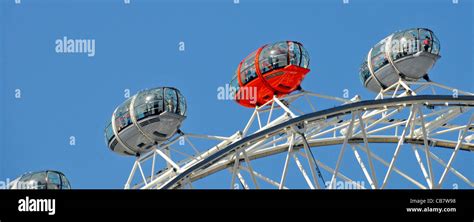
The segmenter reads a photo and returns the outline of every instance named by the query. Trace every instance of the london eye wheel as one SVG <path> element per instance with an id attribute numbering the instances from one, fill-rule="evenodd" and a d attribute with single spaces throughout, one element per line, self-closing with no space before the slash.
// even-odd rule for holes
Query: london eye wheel
<path id="1" fill-rule="evenodd" d="M 392 188 L 449 189 L 461 186 L 473 187 L 472 174 L 474 127 L 473 120 L 474 94 L 432 81 L 428 76 L 428 72 L 440 57 L 440 43 L 432 31 L 424 28 L 416 28 L 394 33 L 375 45 L 369 52 L 360 69 L 360 78 L 365 87 L 377 93 L 374 99 L 340 98 L 304 90 L 300 84 L 309 70 L 309 54 L 300 43 L 292 41 L 279 42 L 263 46 L 248 56 L 239 64 L 231 84 L 234 88 L 234 96 L 238 104 L 254 109 L 247 123 L 230 136 L 219 136 L 188 133 L 180 129 L 181 122 L 185 119 L 186 107 L 184 97 L 176 88 L 162 87 L 141 92 L 117 108 L 106 131 L 107 145 L 115 152 L 136 157 L 134 164 L 125 185 L 125 189 L 149 189 L 206 188 L 206 180 L 211 180 L 214 174 L 226 174 L 225 188 L 273 188 L 282 189 L 299 188 L 322 189 L 377 189 Z M 244 94 L 254 89 L 258 91 L 258 98 L 247 98 Z M 333 107 L 320 107 L 319 104 L 333 104 Z"/>

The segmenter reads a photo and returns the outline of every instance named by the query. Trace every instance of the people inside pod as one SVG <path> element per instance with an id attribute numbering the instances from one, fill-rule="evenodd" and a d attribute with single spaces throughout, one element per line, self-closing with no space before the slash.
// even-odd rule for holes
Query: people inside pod
<path id="1" fill-rule="evenodd" d="M 235 92 L 234 99 L 241 105 L 247 107 L 253 107 L 265 105 L 269 101 L 275 96 L 281 97 L 290 93 L 300 88 L 300 85 L 305 76 L 309 71 L 309 54 L 300 42 L 289 41 L 283 41 L 265 45 L 253 52 L 240 62 L 234 75 L 230 83 Z"/>
<path id="2" fill-rule="evenodd" d="M 359 71 L 360 78 L 365 87 L 375 92 L 379 92 L 390 87 L 401 79 L 409 81 L 417 81 L 422 78 L 429 80 L 428 76 L 428 72 L 440 57 L 440 43 L 437 37 L 431 30 L 424 28 L 414 28 L 396 32 L 382 40 L 369 50 L 368 54 L 363 62 Z"/>
<path id="3" fill-rule="evenodd" d="M 426 36 L 424 42 L 423 40 L 424 51 L 428 52 L 431 44 L 430 41 L 430 37 L 428 36 Z"/>
<path id="4" fill-rule="evenodd" d="M 105 129 L 105 134 L 106 142 L 111 150 L 123 155 L 139 155 L 148 151 L 155 145 L 166 141 L 177 133 L 182 122 L 185 118 L 186 110 L 186 102 L 184 97 L 178 89 L 171 87 L 160 87 L 142 91 L 126 100 L 126 101 L 116 108 L 112 116 L 112 120 Z"/>

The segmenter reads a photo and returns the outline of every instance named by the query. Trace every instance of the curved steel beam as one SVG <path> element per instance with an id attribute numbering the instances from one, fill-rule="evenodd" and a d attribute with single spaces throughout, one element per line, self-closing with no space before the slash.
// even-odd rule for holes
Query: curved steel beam
<path id="1" fill-rule="evenodd" d="M 396 98 L 391 98 L 379 100 L 369 100 L 352 103 L 307 114 L 291 119 L 287 121 L 250 135 L 235 142 L 226 147 L 220 149 L 206 158 L 194 163 L 182 167 L 182 171 L 173 178 L 163 183 L 159 188 L 164 189 L 170 188 L 181 180 L 187 177 L 192 173 L 214 163 L 224 157 L 228 154 L 258 141 L 261 137 L 272 136 L 276 134 L 283 129 L 290 127 L 296 124 L 331 118 L 348 114 L 355 111 L 362 111 L 385 108 L 397 107 L 421 103 L 425 105 L 436 106 L 474 106 L 474 96 L 461 96 L 455 97 L 448 95 L 421 95 L 417 96 L 411 96 Z M 144 187 L 144 189 L 155 186 L 158 181 L 155 180 Z"/>

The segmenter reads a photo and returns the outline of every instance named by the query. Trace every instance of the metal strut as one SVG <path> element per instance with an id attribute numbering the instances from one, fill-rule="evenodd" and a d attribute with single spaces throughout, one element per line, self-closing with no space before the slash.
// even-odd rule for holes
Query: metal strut
<path id="1" fill-rule="evenodd" d="M 298 134 L 302 137 L 305 148 L 306 147 L 310 154 L 310 157 L 307 158 L 311 158 L 311 162 L 314 164 L 318 177 L 322 180 L 324 187 L 326 187 L 326 183 L 323 176 L 317 163 L 317 161 L 315 161 L 314 155 L 310 148 L 310 147 L 304 134 L 305 133 L 300 133 Z"/>

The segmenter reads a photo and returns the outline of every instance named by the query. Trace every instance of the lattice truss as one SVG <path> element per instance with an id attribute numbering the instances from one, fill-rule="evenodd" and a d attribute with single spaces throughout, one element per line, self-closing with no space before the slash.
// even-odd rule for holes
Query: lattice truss
<path id="1" fill-rule="evenodd" d="M 125 188 L 146 189 L 194 188 L 193 184 L 200 184 L 202 188 L 242 188 L 249 189 L 258 188 L 363 189 L 408 188 L 434 189 L 439 188 L 473 188 L 472 180 L 473 171 L 474 129 L 472 108 L 474 104 L 474 94 L 452 88 L 433 82 L 409 82 L 401 79 L 398 83 L 379 93 L 374 100 L 362 100 L 357 96 L 351 99 L 346 99 L 323 95 L 303 90 L 282 98 L 275 98 L 266 105 L 256 108 L 243 129 L 228 137 L 192 134 L 182 132 L 168 142 L 157 146 L 151 152 L 136 158 Z M 212 182 L 205 182 L 217 174 L 220 179 L 227 179 L 223 186 L 210 186 Z M 332 108 L 319 107 L 315 104 L 327 104 L 334 103 Z"/>

